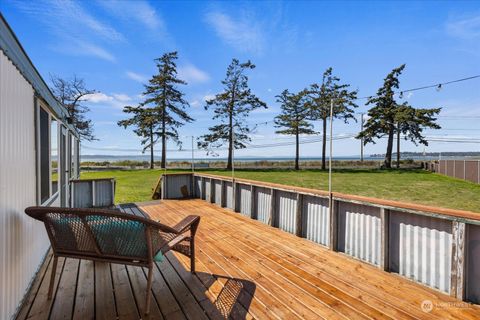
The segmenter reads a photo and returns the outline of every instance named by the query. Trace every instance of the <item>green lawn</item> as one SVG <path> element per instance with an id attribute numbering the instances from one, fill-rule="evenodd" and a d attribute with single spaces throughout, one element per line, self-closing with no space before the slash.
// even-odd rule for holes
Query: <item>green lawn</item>
<path id="1" fill-rule="evenodd" d="M 333 191 L 352 194 L 450 208 L 480 212 L 480 185 L 420 170 L 387 170 L 365 169 L 352 170 L 346 169 L 339 169 L 333 171 Z M 149 200 L 154 186 L 163 170 L 128 170 L 124 171 L 117 170 L 113 171 L 83 172 L 81 178 L 92 178 L 115 177 L 117 181 L 116 203 L 122 203 Z M 317 170 L 303 170 L 298 172 L 291 170 L 239 170 L 235 172 L 236 177 L 310 188 L 328 190 L 328 172 Z M 230 172 L 219 170 L 200 171 L 202 172 L 227 176 L 231 176 Z"/>

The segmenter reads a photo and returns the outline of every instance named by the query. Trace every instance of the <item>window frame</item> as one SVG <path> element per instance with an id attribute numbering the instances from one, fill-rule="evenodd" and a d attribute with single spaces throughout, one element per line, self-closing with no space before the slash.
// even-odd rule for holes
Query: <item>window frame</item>
<path id="1" fill-rule="evenodd" d="M 37 151 L 36 157 L 37 163 L 37 186 L 38 190 L 37 195 L 37 203 L 42 206 L 47 206 L 53 202 L 59 197 L 61 188 L 58 187 L 55 193 L 52 193 L 53 189 L 52 185 L 53 183 L 52 175 L 53 171 L 52 166 L 52 157 L 51 153 L 52 144 L 51 133 L 52 118 L 56 120 L 57 124 L 57 159 L 58 157 L 57 166 L 59 168 L 60 154 L 60 147 L 59 143 L 61 122 L 41 100 L 37 100 L 37 115 L 36 119 L 37 127 L 36 133 Z M 42 110 L 47 114 L 48 118 L 47 129 L 48 127 L 48 181 L 48 198 L 42 202 L 42 154 L 41 123 L 40 114 Z"/>

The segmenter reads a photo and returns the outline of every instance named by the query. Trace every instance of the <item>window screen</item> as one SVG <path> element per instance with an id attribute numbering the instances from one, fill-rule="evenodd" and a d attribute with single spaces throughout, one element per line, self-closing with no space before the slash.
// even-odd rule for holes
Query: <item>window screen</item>
<path id="1" fill-rule="evenodd" d="M 40 124 L 39 126 L 40 132 L 40 191 L 41 203 L 44 203 L 50 196 L 50 172 L 49 167 L 50 163 L 49 158 L 50 154 L 49 153 L 49 114 L 40 107 Z"/>

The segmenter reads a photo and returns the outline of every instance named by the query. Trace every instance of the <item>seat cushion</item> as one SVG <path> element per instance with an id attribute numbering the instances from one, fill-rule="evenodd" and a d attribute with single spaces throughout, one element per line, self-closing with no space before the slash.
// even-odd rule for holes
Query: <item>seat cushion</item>
<path id="1" fill-rule="evenodd" d="M 107 255 L 115 255 L 127 257 L 136 257 L 144 259 L 148 259 L 148 252 L 146 240 L 145 227 L 143 223 L 137 221 L 118 219 L 107 217 L 99 217 L 105 219 L 99 219 L 94 216 L 87 218 L 93 234 L 101 252 Z"/>

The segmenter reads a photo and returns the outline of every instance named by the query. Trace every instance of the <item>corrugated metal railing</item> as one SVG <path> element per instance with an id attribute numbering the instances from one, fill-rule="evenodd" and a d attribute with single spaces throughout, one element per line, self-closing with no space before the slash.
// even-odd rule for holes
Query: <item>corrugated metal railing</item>
<path id="1" fill-rule="evenodd" d="M 71 203 L 71 207 L 81 208 L 104 207 L 110 207 L 114 206 L 115 190 L 115 179 L 111 178 L 99 179 L 75 180 L 71 180 L 70 188 L 71 196 L 70 195 Z"/>
<path id="2" fill-rule="evenodd" d="M 271 184 L 261 182 L 239 179 L 232 184 L 232 180 L 224 177 L 198 174 L 168 175 L 164 199 L 190 196 L 203 199 L 222 207 L 233 209 L 243 215 L 305 238 L 368 263 L 375 265 L 386 271 L 394 272 L 463 300 L 480 303 L 480 237 L 480 214 L 465 212 L 469 215 L 462 216 L 460 211 L 441 209 L 422 206 L 406 205 L 390 201 L 333 193 L 332 200 L 334 211 L 329 209 L 329 194 L 322 191 Z M 194 193 L 182 194 L 179 190 L 190 184 L 194 185 Z"/>
<path id="3" fill-rule="evenodd" d="M 480 160 L 439 160 L 431 162 L 424 162 L 422 167 L 430 171 L 438 173 L 452 177 L 469 181 L 480 184 Z"/>

